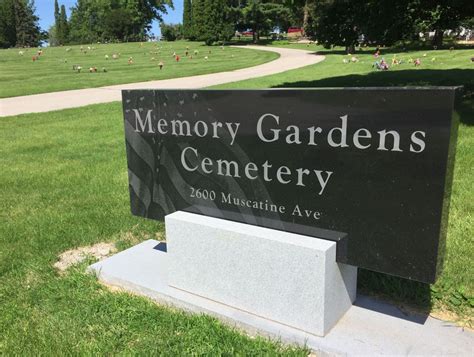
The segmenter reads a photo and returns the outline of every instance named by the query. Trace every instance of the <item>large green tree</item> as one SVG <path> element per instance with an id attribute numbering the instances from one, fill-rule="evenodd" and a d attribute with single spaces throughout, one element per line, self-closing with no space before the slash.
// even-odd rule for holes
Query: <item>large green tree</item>
<path id="1" fill-rule="evenodd" d="M 71 9 L 70 24 L 70 41 L 76 43 L 88 43 L 99 40 L 104 31 L 98 18 L 104 18 L 106 9 L 104 4 L 99 4 L 90 0 L 77 0 L 76 5 Z"/>
<path id="2" fill-rule="evenodd" d="M 192 3 L 192 28 L 191 28 L 193 39 L 201 39 L 203 31 L 206 21 L 206 15 L 205 0 L 193 0 Z"/>
<path id="3" fill-rule="evenodd" d="M 446 30 L 454 30 L 463 25 L 472 21 L 474 17 L 474 1 L 458 0 L 443 0 L 439 1 L 425 0 L 418 0 L 410 2 L 413 10 L 417 15 L 415 21 L 415 25 L 418 30 L 425 32 L 429 31 L 434 33 L 432 40 L 432 44 L 436 46 L 441 46 L 443 41 L 443 35 Z"/>
<path id="4" fill-rule="evenodd" d="M 292 26 L 303 27 L 303 28 L 307 26 L 309 15 L 310 0 L 285 0 L 284 3 L 285 7 L 288 9 L 289 13 L 289 19 L 288 19 Z"/>
<path id="5" fill-rule="evenodd" d="M 42 39 L 42 33 L 38 23 L 38 18 L 35 14 L 35 8 L 34 1 L 26 0 L 0 0 L 0 46 L 4 48 L 9 47 L 27 47 L 38 46 Z"/>
<path id="6" fill-rule="evenodd" d="M 276 0 L 271 1 L 267 0 L 246 0 L 241 7 L 242 25 L 247 28 L 252 30 L 253 34 L 253 41 L 257 42 L 262 33 L 267 33 L 276 28 L 285 29 L 292 25 L 291 11 L 285 2 Z"/>
<path id="7" fill-rule="evenodd" d="M 203 27 L 200 30 L 199 36 L 201 40 L 203 40 L 208 44 L 218 41 L 227 41 L 233 36 L 234 30 L 234 26 L 229 20 L 229 14 L 228 7 L 225 0 L 205 0 L 205 11 Z"/>
<path id="8" fill-rule="evenodd" d="M 57 26 L 59 22 L 60 16 L 60 10 L 58 2 L 58 0 L 55 0 L 54 3 L 54 13 L 55 25 Z"/>
<path id="9" fill-rule="evenodd" d="M 101 29 L 96 35 L 100 37 L 109 40 L 118 40 L 127 41 L 134 38 L 137 34 L 134 33 L 134 28 L 133 24 L 130 20 L 130 14 L 128 9 L 117 7 L 119 8 L 114 8 L 104 14 Z M 142 33 L 142 31 L 139 31 L 139 37 Z"/>
<path id="10" fill-rule="evenodd" d="M 60 11 L 59 23 L 61 31 L 61 35 L 62 43 L 63 44 L 68 42 L 69 30 L 69 26 L 66 12 L 65 5 L 63 4 Z"/>
<path id="11" fill-rule="evenodd" d="M 16 44 L 16 21 L 14 4 L 14 0 L 0 0 L 0 47 L 5 48 L 14 47 Z"/>
<path id="12" fill-rule="evenodd" d="M 178 39 L 182 39 L 183 37 L 183 28 L 182 24 L 167 24 L 163 22 L 160 23 L 160 27 L 162 38 L 163 38 L 167 41 L 174 41 Z"/>
<path id="13" fill-rule="evenodd" d="M 57 0 L 55 0 L 54 7 L 54 15 L 55 21 L 54 25 L 49 31 L 49 39 L 50 45 L 63 45 L 67 43 L 69 39 L 69 25 L 66 12 L 65 6 L 63 5 L 60 7 Z"/>
<path id="14" fill-rule="evenodd" d="M 193 39 L 193 29 L 192 8 L 192 4 L 191 0 L 184 0 L 183 9 L 183 34 L 185 38 L 189 39 Z"/>
<path id="15" fill-rule="evenodd" d="M 41 30 L 38 24 L 39 18 L 35 14 L 35 10 L 34 1 L 22 0 L 14 0 L 15 13 L 16 35 L 16 47 L 23 47 L 38 46 L 41 41 Z"/>
<path id="16" fill-rule="evenodd" d="M 363 13 L 360 0 L 313 0 L 313 5 L 309 20 L 305 31 L 310 37 L 314 38 L 327 47 L 335 45 L 340 46 L 345 46 L 348 51 L 352 51 L 361 33 L 359 26 L 361 22 L 360 17 Z"/>
<path id="17" fill-rule="evenodd" d="M 226 41 L 230 40 L 234 33 L 235 24 L 232 18 L 228 1 L 224 0 L 192 0 L 192 39 L 204 41 L 208 44 L 218 41 Z"/>

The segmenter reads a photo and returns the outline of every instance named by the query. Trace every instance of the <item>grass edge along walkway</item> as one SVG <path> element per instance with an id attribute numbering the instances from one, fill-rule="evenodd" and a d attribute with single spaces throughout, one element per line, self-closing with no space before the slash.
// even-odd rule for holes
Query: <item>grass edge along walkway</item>
<path id="1" fill-rule="evenodd" d="M 74 107 L 78 107 L 91 104 L 121 100 L 121 89 L 149 89 L 200 88 L 230 82 L 244 78 L 255 78 L 270 74 L 280 73 L 290 69 L 298 68 L 324 60 L 324 56 L 315 55 L 311 52 L 292 49 L 286 49 L 263 47 L 257 50 L 276 52 L 280 55 L 279 59 L 256 66 L 230 71 L 196 76 L 154 81 L 134 83 L 97 88 L 39 94 L 30 96 L 16 97 L 0 99 L 0 116 L 17 115 L 32 112 L 43 112 Z M 257 47 L 245 46 L 256 50 Z"/>

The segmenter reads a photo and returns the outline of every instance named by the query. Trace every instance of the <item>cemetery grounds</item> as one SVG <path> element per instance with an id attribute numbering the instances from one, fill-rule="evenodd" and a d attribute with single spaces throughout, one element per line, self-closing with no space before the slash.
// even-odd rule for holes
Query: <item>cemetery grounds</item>
<path id="1" fill-rule="evenodd" d="M 0 118 L 0 189 L 1 193 L 0 238 L 0 351 L 18 354 L 34 353 L 98 353 L 235 354 L 265 354 L 308 355 L 307 350 L 244 335 L 207 316 L 192 315 L 155 304 L 145 299 L 109 289 L 99 284 L 94 277 L 85 273 L 86 268 L 93 260 L 92 256 L 62 272 L 53 267 L 62 251 L 103 242 L 122 250 L 148 238 L 164 239 L 164 224 L 142 219 L 130 215 L 121 104 L 111 103 L 39 114 Z M 387 71 L 372 69 L 374 49 L 365 49 L 355 55 L 356 61 L 339 49 L 325 50 L 318 46 L 280 43 L 269 44 L 316 50 L 327 56 L 326 60 L 318 64 L 270 76 L 219 86 L 225 88 L 445 85 L 465 85 L 465 93 L 459 109 L 460 122 L 444 270 L 437 283 L 431 286 L 361 270 L 359 274 L 359 291 L 394 302 L 405 309 L 427 312 L 470 328 L 474 328 L 474 188 L 472 182 L 474 175 L 474 64 L 469 60 L 474 54 L 472 47 L 449 50 L 417 50 L 383 49 L 382 54 L 389 63 L 395 54 L 403 62 Z M 28 84 L 30 70 L 18 63 L 18 51 L 0 51 L 0 77 L 7 85 L 0 88 L 0 97 L 120 83 L 90 77 L 100 73 L 72 72 L 70 60 L 57 77 L 48 70 Z M 138 81 L 152 79 L 148 67 L 130 75 L 131 65 L 117 64 L 117 76 Z M 219 72 L 231 64 L 212 63 L 204 59 L 199 73 Z M 190 43 L 176 42 L 167 51 L 171 62 L 174 49 L 182 55 Z M 237 65 L 245 67 L 270 60 L 272 54 L 268 57 L 259 57 Z M 176 66 L 173 76 L 198 74 L 196 67 L 185 71 Z M 234 49 L 213 47 L 210 52 L 229 53 Z M 410 59 L 421 58 L 421 66 L 415 68 Z M 61 51 L 55 59 L 61 68 Z"/>
<path id="2" fill-rule="evenodd" d="M 258 65 L 278 58 L 278 53 L 238 48 L 215 46 L 207 46 L 199 42 L 176 41 L 178 42 L 158 42 L 103 44 L 51 47 L 44 48 L 39 56 L 36 48 L 25 49 L 12 48 L 0 51 L 0 83 L 5 84 L 0 86 L 0 98 L 86 88 L 98 87 L 119 84 L 184 77 L 234 70 Z M 179 56 L 178 62 L 174 54 Z M 159 64 L 163 65 L 160 71 Z"/>

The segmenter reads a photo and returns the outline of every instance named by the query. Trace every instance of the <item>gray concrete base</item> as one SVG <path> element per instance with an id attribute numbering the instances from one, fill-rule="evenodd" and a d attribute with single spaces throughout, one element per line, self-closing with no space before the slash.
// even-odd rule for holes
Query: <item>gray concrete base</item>
<path id="1" fill-rule="evenodd" d="M 470 356 L 474 355 L 474 333 L 449 323 L 424 316 L 406 314 L 394 306 L 362 296 L 358 296 L 356 302 L 325 337 L 319 337 L 302 331 L 184 291 L 169 287 L 167 283 L 169 262 L 165 244 L 154 240 L 148 240 L 125 251 L 119 253 L 105 260 L 92 265 L 90 269 L 96 273 L 100 281 L 150 298 L 158 302 L 182 308 L 192 312 L 210 314 L 251 334 L 257 333 L 289 343 L 295 343 L 308 346 L 314 351 L 327 355 L 418 355 L 435 356 L 443 355 Z"/>
<path id="2" fill-rule="evenodd" d="M 357 267 L 336 263 L 336 242 L 207 216 L 178 211 L 165 217 L 166 235 L 169 259 L 168 285 L 286 325 L 323 337 L 347 311 L 355 300 L 357 285 Z"/>

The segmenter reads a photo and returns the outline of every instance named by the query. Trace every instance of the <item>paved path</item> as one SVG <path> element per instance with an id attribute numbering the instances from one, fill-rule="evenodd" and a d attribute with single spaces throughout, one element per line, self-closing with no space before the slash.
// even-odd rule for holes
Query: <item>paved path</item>
<path id="1" fill-rule="evenodd" d="M 252 67 L 232 71 L 187 77 L 116 85 L 97 88 L 64 91 L 0 99 L 0 117 L 29 113 L 50 111 L 84 106 L 92 104 L 112 102 L 121 100 L 121 89 L 137 89 L 184 88 L 200 88 L 247 79 L 279 73 L 317 63 L 323 60 L 325 56 L 317 55 L 310 51 L 258 46 L 235 46 L 239 47 L 269 51 L 280 53 L 280 57 L 276 60 Z"/>

